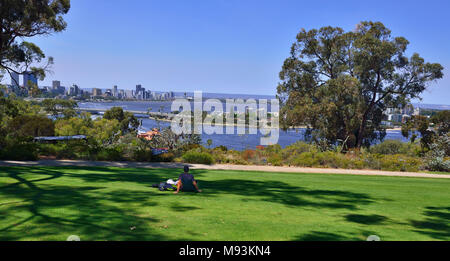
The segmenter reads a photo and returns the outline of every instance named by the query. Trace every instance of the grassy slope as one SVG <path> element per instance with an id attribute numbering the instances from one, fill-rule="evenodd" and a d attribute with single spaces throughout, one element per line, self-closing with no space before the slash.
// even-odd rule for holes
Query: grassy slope
<path id="1" fill-rule="evenodd" d="M 450 240 L 450 180 L 389 177 L 312 174 L 268 173 L 233 171 L 193 171 L 205 193 L 176 195 L 150 188 L 151 184 L 178 176 L 179 171 L 163 169 L 152 170 L 142 169 L 49 167 L 35 168 L 0 168 L 0 240 L 65 240 L 70 235 L 78 235 L 84 240 L 363 240 L 375 233 L 383 240 Z"/>

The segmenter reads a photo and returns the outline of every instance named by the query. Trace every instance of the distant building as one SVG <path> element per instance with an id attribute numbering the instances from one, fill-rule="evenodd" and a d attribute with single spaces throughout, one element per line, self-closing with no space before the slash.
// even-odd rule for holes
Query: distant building
<path id="1" fill-rule="evenodd" d="M 134 91 L 132 90 L 126 90 L 125 93 L 125 98 L 128 99 L 133 99 L 134 97 Z"/>
<path id="2" fill-rule="evenodd" d="M 118 86 L 116 85 L 114 85 L 112 94 L 113 94 L 114 97 L 118 97 L 118 93 L 119 95 L 118 90 Z"/>
<path id="3" fill-rule="evenodd" d="M 109 97 L 113 96 L 113 91 L 111 89 L 107 89 L 103 96 L 105 97 Z"/>
<path id="4" fill-rule="evenodd" d="M 420 107 L 416 107 L 414 110 L 413 116 L 414 115 L 415 116 L 419 116 L 422 110 Z"/>
<path id="5" fill-rule="evenodd" d="M 30 72 L 24 72 L 23 75 L 23 84 L 25 88 L 28 88 L 30 83 L 31 83 L 37 86 L 38 85 L 38 81 L 37 78 L 34 73 Z"/>
<path id="6" fill-rule="evenodd" d="M 61 85 L 61 82 L 59 81 L 54 81 L 53 80 L 52 85 L 53 90 L 59 90 Z"/>
<path id="7" fill-rule="evenodd" d="M 384 112 L 384 120 L 381 124 L 388 126 L 392 126 L 392 123 L 397 123 L 395 124 L 403 123 L 409 118 L 414 115 L 419 115 L 420 113 L 420 109 L 418 108 L 414 108 L 413 104 L 409 104 L 403 107 L 395 107 L 387 108 Z M 391 122 L 391 124 L 387 124 L 387 122 Z"/>
<path id="8" fill-rule="evenodd" d="M 81 92 L 80 88 L 76 85 L 74 85 L 67 90 L 67 95 L 70 96 L 77 96 L 82 93 Z"/>
<path id="9" fill-rule="evenodd" d="M 15 87 L 19 87 L 20 83 L 19 85 L 19 74 L 18 74 L 14 72 L 12 72 L 11 75 L 11 86 Z"/>
<path id="10" fill-rule="evenodd" d="M 123 90 L 119 90 L 118 98 L 120 99 L 124 99 L 125 97 L 125 91 Z"/>
<path id="11" fill-rule="evenodd" d="M 92 95 L 92 96 L 96 97 L 97 96 L 102 96 L 102 92 L 101 89 L 95 88 L 93 88 Z"/>
<path id="12" fill-rule="evenodd" d="M 57 94 L 62 95 L 65 93 L 66 89 L 64 86 L 59 86 L 59 87 L 56 91 Z"/>
<path id="13" fill-rule="evenodd" d="M 142 86 L 143 85 L 138 84 L 140 85 L 136 85 L 135 93 L 137 94 L 138 93 L 143 89 Z"/>

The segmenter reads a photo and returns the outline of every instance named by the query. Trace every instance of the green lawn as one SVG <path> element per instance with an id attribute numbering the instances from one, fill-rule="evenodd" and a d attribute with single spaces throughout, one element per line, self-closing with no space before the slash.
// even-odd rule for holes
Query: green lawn
<path id="1" fill-rule="evenodd" d="M 0 240 L 64 240 L 71 235 L 78 235 L 83 240 L 223 240 L 227 241 L 294 240 L 365 240 L 369 235 L 376 234 L 383 240 L 450 240 L 450 179 L 431 179 L 342 175 L 243 172 L 239 171 L 193 171 L 204 193 L 175 195 L 170 192 L 161 192 L 149 186 L 154 183 L 178 176 L 180 170 L 158 169 L 141 169 L 50 167 L 18 168 L 0 168 Z"/>

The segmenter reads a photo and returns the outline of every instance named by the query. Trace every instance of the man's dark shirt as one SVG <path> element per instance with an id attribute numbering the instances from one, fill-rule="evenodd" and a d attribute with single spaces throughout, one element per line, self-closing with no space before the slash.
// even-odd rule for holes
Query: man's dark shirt
<path id="1" fill-rule="evenodd" d="M 195 191 L 195 187 L 194 187 L 193 183 L 195 180 L 193 175 L 188 173 L 184 173 L 179 176 L 179 180 L 181 180 L 182 184 L 182 190 L 187 191 Z"/>
<path id="2" fill-rule="evenodd" d="M 193 182 L 194 180 L 195 182 L 194 176 L 192 174 L 188 173 L 183 173 L 179 176 L 179 180 L 184 180 Z"/>

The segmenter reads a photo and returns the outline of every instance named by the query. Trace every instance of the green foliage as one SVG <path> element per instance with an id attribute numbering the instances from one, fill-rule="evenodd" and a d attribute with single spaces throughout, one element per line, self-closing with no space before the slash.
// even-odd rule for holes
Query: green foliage
<path id="1" fill-rule="evenodd" d="M 401 154 L 405 155 L 414 156 L 418 155 L 420 149 L 417 144 L 413 143 L 407 143 L 396 140 L 387 140 L 379 144 L 372 146 L 369 150 L 371 153 L 389 155 Z"/>
<path id="2" fill-rule="evenodd" d="M 411 142 L 414 142 L 417 138 L 419 132 L 422 137 L 420 141 L 423 149 L 425 150 L 429 150 L 429 147 L 433 140 L 435 133 L 429 129 L 430 122 L 428 118 L 424 116 L 413 116 L 406 121 L 402 126 L 402 135 L 406 138 L 411 137 Z"/>
<path id="3" fill-rule="evenodd" d="M 450 155 L 450 136 L 448 133 L 447 135 L 438 137 L 435 141 L 430 147 L 431 147 L 430 151 L 426 154 L 426 166 L 428 170 L 435 171 L 443 171 L 450 172 L 450 158 L 448 158 Z"/>
<path id="4" fill-rule="evenodd" d="M 219 146 L 213 149 L 213 151 L 217 151 L 226 152 L 228 151 L 228 148 L 226 146 L 222 145 Z"/>
<path id="5" fill-rule="evenodd" d="M 283 159 L 281 155 L 277 154 L 272 154 L 268 157 L 267 162 L 270 164 L 274 166 L 282 166 L 283 162 Z"/>
<path id="6" fill-rule="evenodd" d="M 208 147 L 210 148 L 212 146 L 213 142 L 211 139 L 208 139 L 207 142 Z"/>
<path id="7" fill-rule="evenodd" d="M 97 152 L 95 156 L 97 158 L 94 160 L 103 161 L 121 161 L 124 159 L 122 155 L 123 155 L 122 152 L 119 147 L 113 147 L 109 148 L 103 148 L 98 152 Z"/>
<path id="8" fill-rule="evenodd" d="M 55 132 L 55 126 L 52 120 L 45 116 L 39 115 L 27 116 L 29 115 L 22 115 L 14 118 L 9 122 L 7 127 L 8 135 L 18 138 L 46 136 L 54 136 Z"/>
<path id="9" fill-rule="evenodd" d="M 0 69 L 5 70 L 9 73 L 14 72 L 21 73 L 25 71 L 30 71 L 40 78 L 43 79 L 49 65 L 53 64 L 53 58 L 49 57 L 45 66 L 32 66 L 41 62 L 46 56 L 37 45 L 26 41 L 27 38 L 43 35 L 47 35 L 65 30 L 67 25 L 61 16 L 68 12 L 70 8 L 70 0 L 49 0 L 33 1 L 9 0 L 0 2 L 0 19 L 1 23 L 0 38 Z"/>
<path id="10" fill-rule="evenodd" d="M 440 111 L 431 117 L 431 122 L 436 130 L 438 136 L 446 135 L 450 130 L 450 110 L 443 110 L 445 111 Z"/>
<path id="11" fill-rule="evenodd" d="M 123 108 L 119 107 L 114 107 L 109 110 L 105 112 L 103 118 L 109 120 L 115 120 L 119 121 L 120 129 L 123 135 L 132 132 L 136 132 L 140 125 L 140 123 L 138 119 L 132 113 L 123 111 Z"/>
<path id="12" fill-rule="evenodd" d="M 448 134 L 450 129 L 450 111 L 440 111 L 432 116 L 430 120 L 428 117 L 422 116 L 414 116 L 408 119 L 402 126 L 402 135 L 407 138 L 411 137 L 411 141 L 414 142 L 420 132 L 421 137 L 420 142 L 424 151 L 429 151 L 431 148 L 431 146 L 439 136 L 444 136 Z"/>
<path id="13" fill-rule="evenodd" d="M 174 153 L 170 152 L 166 153 L 165 153 L 157 155 L 153 155 L 153 157 L 152 161 L 155 162 L 171 162 L 173 161 L 175 157 Z"/>
<path id="14" fill-rule="evenodd" d="M 43 100 L 42 104 L 44 111 L 51 115 L 56 116 L 62 115 L 66 118 L 70 118 L 75 116 L 76 115 L 75 108 L 78 106 L 76 101 L 71 100 L 57 99 L 47 99 Z"/>
<path id="15" fill-rule="evenodd" d="M 410 99 L 417 98 L 427 88 L 428 84 L 443 77 L 443 67 L 439 64 L 426 63 L 416 52 L 409 59 L 404 55 L 409 42 L 404 37 L 393 37 L 390 30 L 379 22 L 361 22 L 354 31 L 346 32 L 340 27 L 324 27 L 307 31 L 302 29 L 291 49 L 291 56 L 285 60 L 279 77 L 282 81 L 278 87 L 278 96 L 280 100 L 280 119 L 283 127 L 307 126 L 306 138 L 316 142 L 325 140 L 329 144 L 335 144 L 346 139 L 348 148 L 368 146 L 374 141 L 384 139 L 385 131 L 381 125 L 384 110 L 389 107 L 408 103 Z"/>
<path id="16" fill-rule="evenodd" d="M 376 146 L 373 151 L 357 150 L 351 150 L 344 154 L 338 151 L 331 150 L 323 151 L 316 145 L 303 142 L 297 142 L 283 149 L 278 145 L 267 146 L 265 149 L 251 150 L 246 150 L 241 152 L 220 150 L 216 149 L 212 150 L 204 150 L 201 152 L 209 152 L 214 159 L 218 163 L 246 165 L 250 164 L 257 165 L 287 166 L 353 169 L 370 169 L 400 171 L 414 171 L 423 170 L 423 159 L 417 156 L 420 149 L 417 144 L 405 143 L 400 143 L 396 141 L 386 141 Z"/>
<path id="17" fill-rule="evenodd" d="M 138 162 L 151 162 L 153 158 L 153 156 L 152 151 L 148 149 L 142 150 L 143 149 L 139 149 L 135 151 L 133 155 L 133 160 L 137 161 Z"/>
<path id="18" fill-rule="evenodd" d="M 85 135 L 94 143 L 101 145 L 109 145 L 113 143 L 118 137 L 119 129 L 119 124 L 117 120 L 98 119 L 93 121 L 89 119 L 77 118 L 71 118 L 69 119 L 60 119 L 56 122 L 55 127 L 55 132 L 57 136 Z"/>
<path id="19" fill-rule="evenodd" d="M 214 164 L 214 160 L 212 156 L 208 153 L 204 152 L 199 152 L 195 150 L 191 150 L 193 151 L 189 151 L 182 156 L 184 162 L 188 163 L 199 164 L 205 164 L 209 165 Z"/>
<path id="20" fill-rule="evenodd" d="M 33 143 L 27 142 L 16 142 L 18 143 L 9 144 L 1 150 L 0 151 L 0 159 L 5 160 L 12 160 L 29 161 L 33 161 L 38 159 L 37 145 Z"/>
<path id="21" fill-rule="evenodd" d="M 38 152 L 40 156 L 49 156 L 54 157 L 58 159 L 69 159 L 76 160 L 74 159 L 91 160 L 96 160 L 96 154 L 98 153 L 98 149 L 92 149 L 86 141 L 80 141 L 74 140 L 72 141 L 59 142 L 54 144 L 48 144 L 44 143 L 42 144 L 38 144 Z"/>

